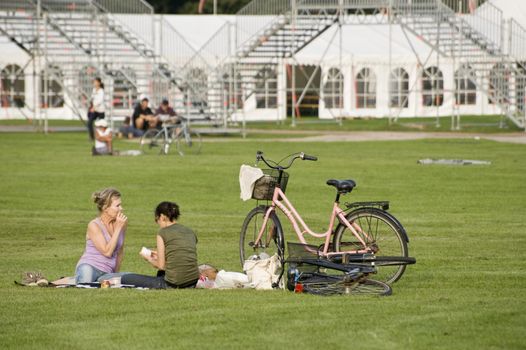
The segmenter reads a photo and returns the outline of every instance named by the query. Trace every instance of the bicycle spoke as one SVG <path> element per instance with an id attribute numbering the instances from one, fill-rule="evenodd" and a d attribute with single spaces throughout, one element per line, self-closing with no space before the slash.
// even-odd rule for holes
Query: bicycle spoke
<path id="1" fill-rule="evenodd" d="M 364 240 L 375 256 L 397 256 L 406 257 L 408 254 L 407 249 L 407 245 L 401 234 L 402 229 L 379 210 L 363 209 L 359 209 L 350 213 L 347 218 L 352 225 Z M 356 252 L 356 250 L 362 248 L 359 241 L 349 229 L 345 225 L 340 225 L 335 235 L 334 244 L 336 251 L 349 252 Z M 387 283 L 395 282 L 403 273 L 405 269 L 405 265 L 377 265 L 377 273 L 374 278 Z"/>
<path id="2" fill-rule="evenodd" d="M 265 225 L 264 219 L 266 212 L 266 208 L 258 207 L 249 213 L 246 218 L 241 231 L 240 244 L 240 256 L 242 265 L 251 255 L 259 255 L 264 252 L 270 256 L 276 254 L 282 259 L 284 253 L 282 233 L 280 224 L 276 215 L 272 213 Z M 256 244 L 256 241 L 260 232 L 262 232 L 261 240 Z"/>

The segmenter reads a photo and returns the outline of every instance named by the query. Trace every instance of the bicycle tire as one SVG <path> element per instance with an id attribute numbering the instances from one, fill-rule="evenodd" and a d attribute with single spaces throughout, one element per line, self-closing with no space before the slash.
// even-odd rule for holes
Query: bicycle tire
<path id="1" fill-rule="evenodd" d="M 165 138 L 163 132 L 156 129 L 150 129 L 145 132 L 141 138 L 139 142 L 141 151 L 145 154 L 168 154 L 169 142 Z"/>
<path id="2" fill-rule="evenodd" d="M 201 136 L 196 130 L 191 130 L 188 132 L 181 131 L 177 137 L 176 143 L 177 145 L 177 149 L 178 153 L 182 156 L 187 155 L 195 155 L 200 153 L 202 145 L 202 140 Z"/>
<path id="3" fill-rule="evenodd" d="M 316 274 L 316 276 L 298 281 L 303 287 L 303 292 L 316 295 L 328 296 L 337 295 L 349 295 L 353 296 L 360 295 L 368 295 L 387 296 L 392 294 L 392 288 L 387 284 L 383 282 L 371 279 L 365 278 L 355 281 L 347 281 L 346 276 L 335 276 L 331 275 L 323 276 Z"/>
<path id="4" fill-rule="evenodd" d="M 390 219 L 390 215 L 385 215 L 381 209 L 373 208 L 359 208 L 347 214 L 346 219 L 351 223 L 357 224 L 359 227 L 368 232 L 368 236 L 362 235 L 362 239 L 366 242 L 368 248 L 372 249 L 376 258 L 383 256 L 398 257 L 408 257 L 408 246 L 405 237 L 405 231 L 395 221 Z M 356 237 L 351 232 L 346 225 L 339 224 L 335 232 L 333 243 L 334 251 L 339 252 L 352 251 L 364 248 Z M 400 279 L 404 272 L 407 264 L 389 265 L 380 265 L 377 265 L 377 273 L 374 279 L 390 284 L 395 282 Z"/>
<path id="5" fill-rule="evenodd" d="M 283 231 L 280 221 L 275 212 L 270 213 L 268 222 L 261 240 L 267 243 L 261 247 L 254 247 L 254 241 L 256 240 L 261 228 L 262 223 L 268 207 L 262 206 L 258 206 L 250 211 L 247 215 L 243 223 L 240 235 L 240 258 L 241 266 L 243 266 L 245 261 L 252 255 L 258 255 L 264 252 L 270 256 L 277 254 L 281 262 L 283 259 L 285 250 L 284 245 Z"/>

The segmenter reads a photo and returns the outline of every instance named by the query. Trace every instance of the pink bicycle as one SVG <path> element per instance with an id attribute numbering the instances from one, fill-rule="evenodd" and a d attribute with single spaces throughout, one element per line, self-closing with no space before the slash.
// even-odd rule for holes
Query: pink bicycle
<path id="1" fill-rule="evenodd" d="M 318 233 L 310 229 L 286 196 L 285 192 L 289 177 L 285 170 L 291 167 L 296 159 L 316 161 L 316 157 L 301 153 L 292 154 L 279 162 L 264 159 L 263 152 L 257 151 L 256 162 L 262 161 L 270 168 L 263 170 L 264 176 L 255 183 L 252 199 L 267 202 L 263 205 L 259 205 L 249 212 L 244 221 L 240 237 L 240 256 L 242 264 L 251 256 L 260 254 L 264 252 L 270 255 L 277 254 L 284 264 L 285 244 L 283 229 L 276 209 L 280 210 L 291 224 L 302 246 L 318 261 L 325 261 L 326 267 L 342 270 L 347 266 L 348 270 L 358 265 L 368 264 L 376 268 L 375 280 L 390 284 L 400 279 L 408 264 L 412 264 L 417 261 L 408 255 L 408 237 L 405 230 L 399 221 L 387 211 L 390 202 L 384 201 L 345 203 L 345 210 L 340 207 L 340 197 L 352 191 L 357 184 L 352 180 L 328 180 L 327 185 L 335 187 L 337 193 L 329 220 L 329 226 L 326 232 Z M 309 245 L 305 238 L 305 234 L 322 239 L 324 243 L 318 246 Z M 289 158 L 287 166 L 279 164 Z"/>

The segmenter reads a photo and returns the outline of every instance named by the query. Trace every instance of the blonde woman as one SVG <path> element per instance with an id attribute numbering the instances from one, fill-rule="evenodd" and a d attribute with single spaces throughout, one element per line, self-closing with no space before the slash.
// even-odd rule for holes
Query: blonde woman
<path id="1" fill-rule="evenodd" d="M 123 257 L 123 250 L 126 228 L 127 230 L 127 218 L 123 213 L 121 198 L 119 191 L 113 188 L 107 188 L 100 191 L 93 193 L 92 198 L 98 209 L 99 215 L 88 224 L 86 236 L 86 247 L 84 252 L 77 264 L 76 268 L 75 279 L 76 283 L 88 283 L 95 282 L 102 277 L 110 278 L 109 274 L 114 274 L 110 277 L 118 276 L 123 274 L 118 274 Z"/>

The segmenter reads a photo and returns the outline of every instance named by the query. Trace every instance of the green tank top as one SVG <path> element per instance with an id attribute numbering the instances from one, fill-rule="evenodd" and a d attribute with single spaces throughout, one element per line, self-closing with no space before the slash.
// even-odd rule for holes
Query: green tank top
<path id="1" fill-rule="evenodd" d="M 160 229 L 158 235 L 163 239 L 165 250 L 165 280 L 172 284 L 181 285 L 198 279 L 199 277 L 196 246 L 197 242 L 197 238 L 195 234 L 191 229 L 179 224 L 173 224 L 173 225 Z"/>

